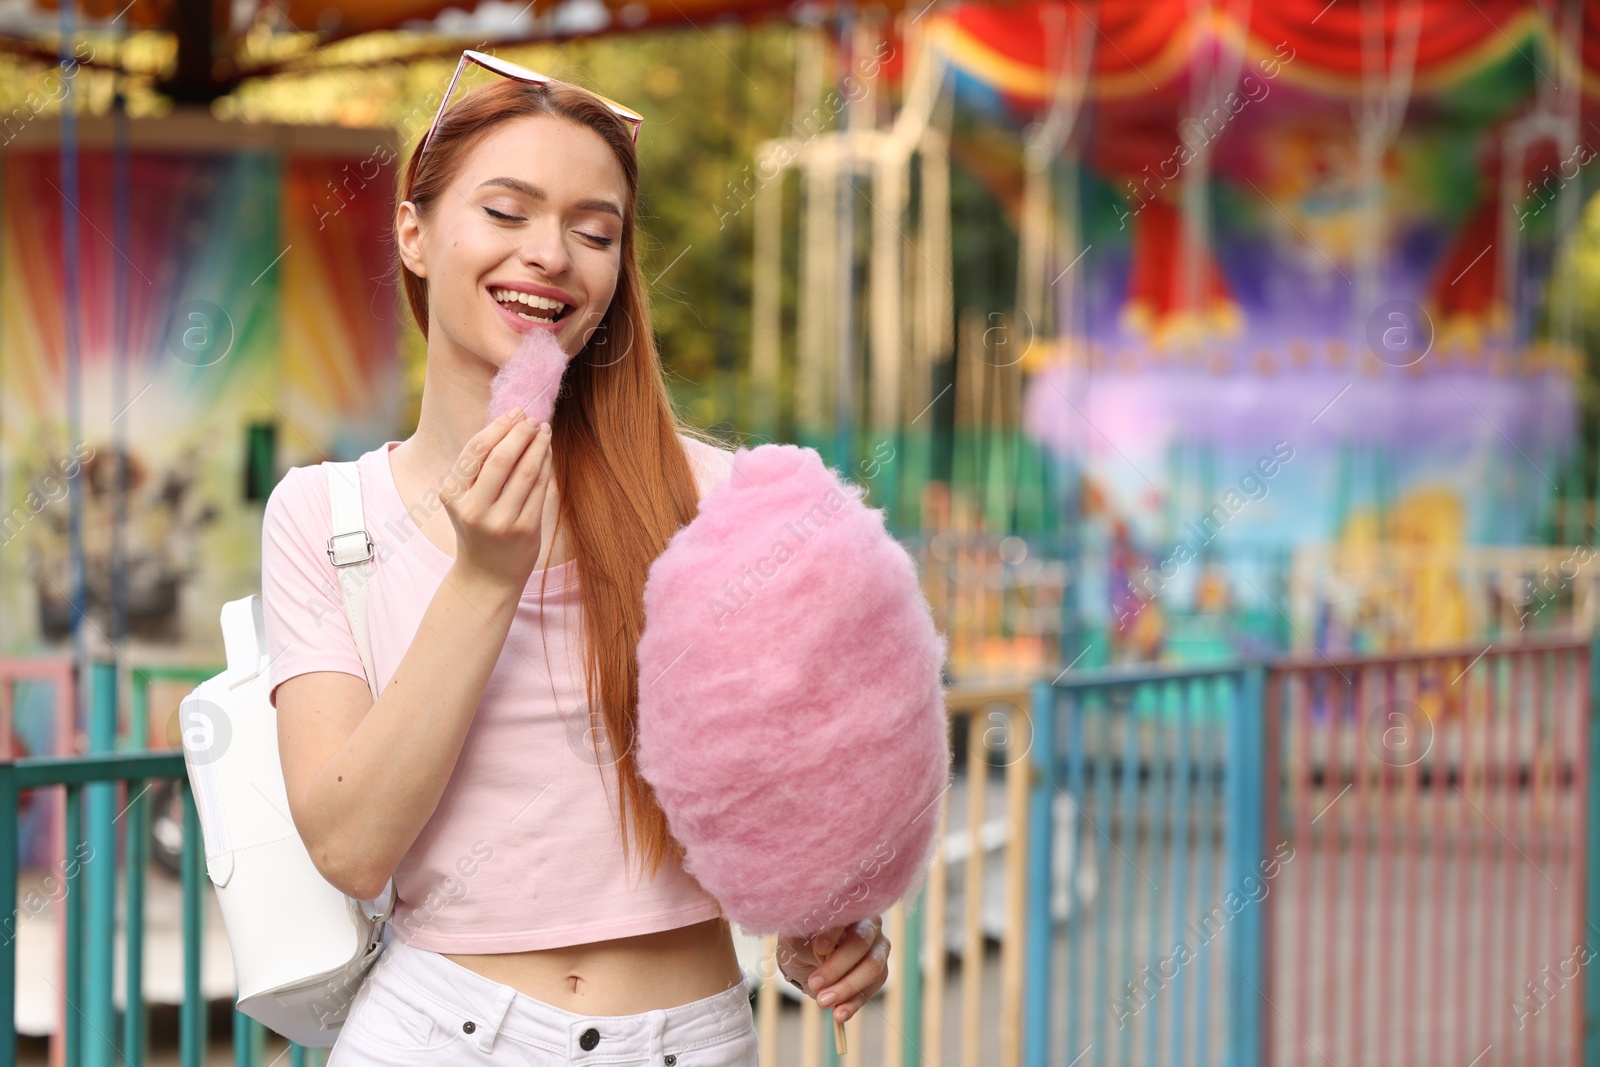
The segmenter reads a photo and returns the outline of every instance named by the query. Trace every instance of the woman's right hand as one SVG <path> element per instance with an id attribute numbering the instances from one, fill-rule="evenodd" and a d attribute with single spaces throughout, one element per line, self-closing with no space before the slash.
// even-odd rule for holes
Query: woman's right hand
<path id="1" fill-rule="evenodd" d="M 525 587 L 539 556 L 544 505 L 552 474 L 549 425 L 531 423 L 519 408 L 498 417 L 469 440 L 456 463 L 456 476 L 448 480 L 440 496 L 456 533 L 456 564 L 520 594 Z"/>

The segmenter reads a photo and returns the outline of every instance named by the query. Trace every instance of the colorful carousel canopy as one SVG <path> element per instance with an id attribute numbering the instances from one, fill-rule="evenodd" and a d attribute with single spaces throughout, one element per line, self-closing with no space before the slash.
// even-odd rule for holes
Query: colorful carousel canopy
<path id="1" fill-rule="evenodd" d="M 1096 37 L 1085 95 L 1097 105 L 1152 111 L 1164 101 L 1169 108 L 1185 100 L 1197 62 L 1221 52 L 1242 53 L 1247 61 L 1281 60 L 1286 82 L 1324 94 L 1348 97 L 1361 94 L 1368 49 L 1381 44 L 1384 62 L 1392 62 L 1397 44 L 1414 25 L 1418 29 L 1411 92 L 1418 97 L 1450 92 L 1517 55 L 1533 66 L 1561 53 L 1560 38 L 1570 32 L 1577 42 L 1586 96 L 1600 101 L 1600 5 L 1540 3 L 1535 0 L 1419 0 L 1376 4 L 1350 0 L 1283 0 L 1270 4 L 1242 2 L 1197 5 L 1189 0 L 1103 0 L 1099 3 L 1036 2 L 1011 5 L 963 4 L 944 9 L 935 21 L 937 40 L 957 64 L 990 85 L 1010 103 L 1024 110 L 1046 104 L 1054 91 L 1062 56 L 1076 48 L 1083 33 Z"/>
<path id="2" fill-rule="evenodd" d="M 1120 227 L 1133 231 L 1130 316 L 1158 324 L 1182 311 L 1181 298 L 1198 294 L 1202 305 L 1189 311 L 1225 322 L 1233 317 L 1231 292 L 1209 249 L 1190 250 L 1180 215 L 1183 175 L 1202 146 L 1207 150 L 1206 176 L 1256 194 L 1286 165 L 1312 186 L 1341 165 L 1330 145 L 1370 138 L 1387 152 L 1401 137 L 1400 126 L 1463 135 L 1472 152 L 1451 163 L 1473 205 L 1454 230 L 1454 246 L 1436 262 L 1428 300 L 1447 319 L 1504 316 L 1506 294 L 1495 291 L 1504 267 L 1495 235 L 1511 201 L 1529 218 L 1595 153 L 1587 148 L 1600 124 L 1600 5 L 1498 0 L 1465 5 L 1454 0 L 1371 3 L 1319 0 L 1197 5 L 1189 0 L 1107 0 L 1089 5 L 1048 0 L 1007 6 L 967 3 L 944 8 L 929 19 L 928 38 L 956 70 L 958 98 L 1017 130 L 1009 141 L 982 130 L 953 144 L 954 157 L 987 184 L 1020 226 L 1023 126 L 1046 116 L 1076 62 L 1082 69 L 1072 154 L 1123 198 Z M 1188 253 L 1200 268 L 1195 280 L 1179 279 L 1168 266 Z"/>
<path id="3" fill-rule="evenodd" d="M 1201 455 L 1210 471 L 1244 470 L 1278 441 L 1298 450 L 1296 475 L 1274 486 L 1255 533 L 1284 544 L 1342 535 L 1362 522 L 1361 508 L 1325 491 L 1349 483 L 1374 500 L 1385 536 L 1425 511 L 1441 540 L 1514 541 L 1526 536 L 1568 472 L 1576 436 L 1577 347 L 1571 304 L 1548 285 L 1557 251 L 1596 182 L 1591 163 L 1600 133 L 1600 6 L 1592 3 L 1312 0 L 1199 4 L 1184 0 L 949 5 L 928 15 L 927 40 L 953 68 L 958 111 L 980 118 L 953 131 L 950 156 L 992 191 L 1027 242 L 1030 195 L 1050 198 L 1043 306 L 1055 319 L 1029 351 L 1025 423 L 1034 439 L 1084 467 L 1118 518 L 1150 540 L 1177 538 L 1183 517 L 1207 510 L 1210 478 L 1182 466 Z M 1050 126 L 1070 131 L 1050 147 L 1060 185 L 1035 177 L 1028 150 Z M 1390 352 L 1392 337 L 1414 346 Z"/>

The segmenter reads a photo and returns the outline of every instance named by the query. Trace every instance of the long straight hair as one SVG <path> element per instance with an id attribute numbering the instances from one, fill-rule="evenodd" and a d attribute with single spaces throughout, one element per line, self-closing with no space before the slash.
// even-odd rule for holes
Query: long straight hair
<path id="1" fill-rule="evenodd" d="M 594 709 L 600 709 L 607 746 L 595 754 L 602 776 L 607 763 L 615 768 L 621 808 L 618 816 L 625 862 L 630 854 L 629 837 L 652 878 L 668 855 L 681 861 L 682 847 L 673 837 L 653 791 L 639 774 L 633 752 L 638 696 L 637 646 L 644 626 L 643 591 L 649 568 L 674 533 L 697 514 L 697 485 L 678 433 L 711 440 L 682 422 L 665 385 L 636 252 L 637 158 L 629 126 L 591 93 L 566 83 L 533 84 L 501 78 L 474 90 L 446 110 L 424 156 L 414 150 L 400 178 L 399 201 L 411 200 L 426 221 L 470 150 L 496 125 L 522 116 L 551 115 L 592 129 L 610 146 L 626 178 L 619 274 L 613 301 L 585 347 L 570 359 L 552 420 L 552 471 L 559 498 L 557 529 L 566 528 L 576 558 L 583 619 L 589 730 L 595 729 Z M 425 338 L 429 329 L 427 284 L 400 261 L 396 258 L 409 310 Z"/>

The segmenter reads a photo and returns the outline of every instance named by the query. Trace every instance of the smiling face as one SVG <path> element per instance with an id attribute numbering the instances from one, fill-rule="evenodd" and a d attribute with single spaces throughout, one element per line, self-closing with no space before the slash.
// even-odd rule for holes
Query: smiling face
<path id="1" fill-rule="evenodd" d="M 606 314 L 616 289 L 622 254 L 623 216 L 628 211 L 626 175 L 612 151 L 595 130 L 554 115 L 523 116 L 497 124 L 466 156 L 448 188 L 423 220 L 409 200 L 397 210 L 397 238 L 404 265 L 427 282 L 430 350 L 436 335 L 463 351 L 476 354 L 498 368 L 509 360 L 529 330 L 551 330 L 567 354 L 579 352 Z"/>

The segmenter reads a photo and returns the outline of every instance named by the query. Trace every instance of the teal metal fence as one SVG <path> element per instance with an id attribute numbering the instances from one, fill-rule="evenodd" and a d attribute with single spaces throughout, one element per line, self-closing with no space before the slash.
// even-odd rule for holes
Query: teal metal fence
<path id="1" fill-rule="evenodd" d="M 1074 672 L 1033 686 L 1034 778 L 1030 804 L 1024 1062 L 1029 1066 L 1355 1067 L 1363 1064 L 1600 1065 L 1600 983 L 1584 965 L 1600 954 L 1600 872 L 1593 722 L 1600 643 L 1570 635 L 1520 642 L 1377 656 L 1310 657 L 1203 669 Z M 1061 841 L 1101 878 L 1091 906 L 1062 919 L 1050 907 L 1051 875 Z"/>
<path id="2" fill-rule="evenodd" d="M 1554 636 L 1520 644 L 1386 656 L 1301 659 L 1174 669 L 1072 671 L 1031 688 L 1021 1060 L 1027 1067 L 1356 1065 L 1361 1063 L 1600 1064 L 1600 981 L 1564 973 L 1578 946 L 1600 947 L 1600 795 L 1593 778 L 1600 640 Z M 11 917 L 0 958 L 0 999 L 10 1014 L 0 1067 L 15 1065 L 20 794 L 25 790 L 62 790 L 63 893 L 56 903 L 65 935 L 65 1064 L 146 1063 L 148 1012 L 142 990 L 152 789 L 176 782 L 184 829 L 199 826 L 180 753 L 108 752 L 0 761 L 0 915 Z M 183 987 L 179 1039 L 183 1067 L 204 1064 L 208 1036 L 200 965 L 207 890 L 200 834 L 184 832 L 181 853 Z M 265 1028 L 234 1010 L 234 1063 L 254 1067 L 264 1062 Z M 1064 909 L 1058 848 L 1100 883 Z M 112 961 L 119 933 L 125 939 L 124 1012 L 115 1011 Z M 112 720 L 107 677 L 92 675 L 92 714 Z M 289 1046 L 291 1067 L 322 1063 L 327 1051 Z M 907 1027 L 905 1053 L 915 1059 L 917 1027 Z M 907 931 L 909 958 L 920 958 L 917 931 Z M 126 904 L 118 924 L 118 877 Z"/>
<path id="3" fill-rule="evenodd" d="M 144 909 L 150 818 L 148 796 L 151 785 L 166 780 L 177 781 L 183 801 L 183 828 L 199 825 L 181 753 L 164 752 L 29 758 L 0 762 L 0 915 L 13 916 L 0 951 L 0 997 L 6 1020 L 0 1031 L 0 1067 L 14 1067 L 18 1059 L 15 1022 L 18 849 L 16 811 L 21 790 L 56 786 L 65 790 L 64 840 L 68 843 L 92 841 L 85 823 L 84 792 L 97 785 L 117 786 L 123 796 L 113 822 L 122 822 L 123 853 L 121 867 L 125 905 L 124 1003 L 131 1007 L 116 1019 L 112 1012 L 113 967 L 86 967 L 86 942 L 93 936 L 114 944 L 116 853 L 90 852 L 84 860 L 70 859 L 64 869 L 66 985 L 60 992 L 67 1007 L 64 1060 L 68 1065 L 143 1064 L 149 1060 L 148 1007 L 143 997 Z M 202 921 L 208 884 L 200 834 L 184 832 L 182 858 L 183 999 L 179 1019 L 179 1054 L 182 1067 L 198 1067 L 206 1062 L 207 1018 L 201 988 Z M 257 1067 L 264 1062 L 265 1027 L 234 1009 L 234 1064 Z M 326 1051 L 289 1044 L 289 1067 L 317 1067 L 326 1060 Z M 86 889 L 88 873 L 98 861 L 112 892 L 96 894 Z M 91 925 L 90 911 L 107 916 L 105 922 Z"/>
<path id="4" fill-rule="evenodd" d="M 1261 1063 L 1261 1019 L 1257 1000 L 1237 978 L 1258 973 L 1263 950 L 1262 910 L 1252 905 L 1234 908 L 1262 878 L 1261 777 L 1237 769 L 1261 766 L 1262 667 L 1233 666 L 1194 670 L 1105 670 L 1035 684 L 1033 697 L 1035 779 L 1030 816 L 1025 1062 L 1032 1067 L 1054 1064 L 1224 1064 L 1253 1067 Z M 1064 923 L 1052 919 L 1049 893 L 1058 818 L 1068 818 L 1074 857 L 1090 857 L 1100 879 L 1093 906 Z"/>
<path id="5" fill-rule="evenodd" d="M 21 790 L 57 786 L 65 790 L 64 842 L 92 844 L 84 819 L 85 789 L 98 784 L 118 783 L 132 796 L 113 821 L 124 821 L 124 889 L 127 909 L 125 987 L 126 1004 L 139 1008 L 126 1011 L 120 1029 L 111 1017 L 113 968 L 86 967 L 85 942 L 96 937 L 114 943 L 115 882 L 102 878 L 92 894 L 86 887 L 90 869 L 115 873 L 117 859 L 114 846 L 107 854 L 73 848 L 63 871 L 66 950 L 66 988 L 59 991 L 68 1008 L 64 1037 L 68 1065 L 144 1061 L 147 1049 L 142 979 L 144 898 L 148 825 L 145 794 L 150 782 L 186 777 L 181 753 L 142 753 L 30 758 L 0 763 L 0 811 L 11 817 L 0 817 L 0 915 L 18 916 L 18 849 L 16 811 Z M 185 835 L 183 868 L 184 998 L 180 1024 L 183 1065 L 201 1064 L 205 1022 L 199 979 L 203 863 L 198 835 Z M 15 1022 L 16 940 L 14 919 L 0 961 L 0 1003 L 4 1004 L 6 1023 L 0 1031 L 0 1066 L 13 1067 L 18 1052 Z M 186 825 L 198 825 L 192 802 L 184 788 Z"/>

